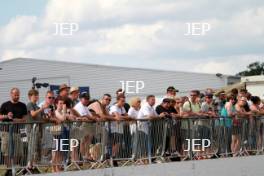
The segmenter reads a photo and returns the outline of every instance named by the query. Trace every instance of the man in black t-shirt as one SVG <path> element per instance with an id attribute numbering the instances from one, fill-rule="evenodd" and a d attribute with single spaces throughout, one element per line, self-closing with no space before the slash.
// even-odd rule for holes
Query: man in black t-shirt
<path id="1" fill-rule="evenodd" d="M 170 115 L 170 108 L 169 110 L 170 106 L 170 101 L 172 101 L 168 98 L 164 98 L 161 104 L 156 107 L 156 110 L 157 114 L 165 113 L 166 115 Z"/>
<path id="2" fill-rule="evenodd" d="M 2 144 L 1 147 L 1 151 L 3 154 L 8 166 L 10 163 L 9 158 L 15 157 L 13 159 L 17 159 L 22 156 L 23 152 L 22 141 L 21 142 L 20 130 L 25 125 L 14 124 L 16 125 L 1 125 L 0 131 L 0 135 Z M 27 109 L 26 105 L 23 103 L 19 101 L 20 96 L 20 92 L 18 88 L 12 88 L 10 92 L 11 100 L 6 102 L 1 105 L 0 112 L 0 120 L 4 122 L 12 121 L 16 123 L 22 122 L 26 122 Z M 13 156 L 15 152 L 16 156 Z"/>
<path id="3" fill-rule="evenodd" d="M 6 121 L 21 122 L 25 122 L 27 113 L 27 108 L 25 104 L 19 101 L 20 96 L 20 92 L 18 88 L 12 88 L 10 92 L 11 100 L 6 102 L 1 105 L 0 112 L 1 115 L 0 118 L 1 121 Z"/>
<path id="4" fill-rule="evenodd" d="M 178 122 L 173 120 L 174 121 L 169 120 L 171 121 L 164 122 L 166 123 L 164 127 L 167 130 L 166 141 L 165 149 L 167 154 L 171 151 L 176 152 L 176 146 L 178 145 L 180 145 L 176 143 L 177 140 L 179 135 L 177 135 L 179 127 Z M 156 107 L 156 110 L 157 114 L 165 113 L 166 114 L 165 117 L 168 118 L 172 118 L 177 116 L 177 112 L 175 108 L 174 109 L 175 101 L 172 99 L 168 98 L 164 98 L 161 104 Z"/>

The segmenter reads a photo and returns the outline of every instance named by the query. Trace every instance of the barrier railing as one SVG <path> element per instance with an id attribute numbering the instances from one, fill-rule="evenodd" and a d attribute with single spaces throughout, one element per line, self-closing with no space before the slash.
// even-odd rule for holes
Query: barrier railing
<path id="1" fill-rule="evenodd" d="M 48 123 L 24 123 L 20 124 L 4 122 L 0 123 L 0 136 L 1 140 L 0 159 L 1 168 L 12 170 L 13 175 L 25 173 L 31 174 L 32 172 L 29 166 L 33 166 L 41 172 L 76 170 L 102 168 L 135 164 L 146 164 L 156 162 L 164 162 L 215 158 L 233 156 L 242 156 L 263 154 L 264 145 L 263 141 L 264 123 L 264 117 L 236 118 L 232 119 L 197 116 L 198 117 L 160 118 L 149 120 L 111 121 L 85 122 L 77 121 L 60 124 Z"/>

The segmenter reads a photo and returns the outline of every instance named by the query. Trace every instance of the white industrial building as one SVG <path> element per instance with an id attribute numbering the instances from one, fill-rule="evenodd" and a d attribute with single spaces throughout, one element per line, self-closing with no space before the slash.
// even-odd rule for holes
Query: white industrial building
<path id="1" fill-rule="evenodd" d="M 260 98 L 264 100 L 264 75 L 261 75 L 257 76 L 249 76 L 243 77 L 241 78 L 241 82 L 245 83 L 246 89 L 253 95 L 259 96 Z"/>
<path id="2" fill-rule="evenodd" d="M 143 97 L 148 94 L 153 94 L 161 98 L 166 92 L 166 88 L 169 86 L 173 86 L 181 91 L 178 93 L 182 95 L 193 89 L 205 90 L 208 87 L 216 89 L 241 81 L 239 77 L 219 74 L 214 74 L 194 73 L 178 71 L 171 71 L 147 69 L 132 68 L 87 64 L 35 59 L 23 58 L 16 58 L 0 62 L 0 103 L 1 103 L 9 99 L 9 90 L 13 87 L 18 87 L 21 91 L 21 101 L 27 102 L 27 92 L 32 86 L 32 78 L 36 77 L 38 82 L 45 82 L 57 85 L 64 83 L 66 83 L 71 86 L 89 86 L 90 92 L 92 98 L 99 98 L 104 93 L 109 93 L 114 96 L 116 90 L 122 86 L 120 81 L 144 81 L 144 89 L 139 91 L 138 96 Z M 40 95 L 42 99 L 48 88 L 40 88 Z M 128 98 L 136 94 L 127 94 Z"/>

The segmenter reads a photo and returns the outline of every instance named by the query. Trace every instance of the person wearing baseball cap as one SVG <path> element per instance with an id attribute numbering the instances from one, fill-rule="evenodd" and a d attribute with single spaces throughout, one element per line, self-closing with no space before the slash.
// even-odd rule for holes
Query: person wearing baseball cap
<path id="1" fill-rule="evenodd" d="M 93 117 L 93 116 L 88 107 L 90 98 L 90 95 L 86 92 L 84 92 L 80 94 L 79 99 L 80 97 L 80 102 L 75 105 L 74 108 L 80 115 L 80 116 L 84 118 L 82 119 L 91 120 L 96 120 L 96 117 Z"/>
<path id="2" fill-rule="evenodd" d="M 179 92 L 179 90 L 177 89 L 174 88 L 176 87 L 170 86 L 167 88 L 167 92 L 165 96 L 164 95 L 164 99 L 167 98 L 171 99 L 175 99 L 176 97 L 176 92 Z"/>
<path id="3" fill-rule="evenodd" d="M 94 139 L 96 129 L 94 123 L 87 123 L 88 120 L 88 122 L 97 120 L 97 117 L 93 115 L 90 111 L 88 107 L 90 98 L 90 95 L 86 92 L 82 92 L 79 97 L 80 99 L 79 103 L 78 103 L 74 106 L 74 110 L 78 112 L 79 116 L 81 116 L 77 119 L 85 122 L 83 123 L 82 123 L 80 128 L 82 129 L 80 131 L 83 136 L 84 136 L 81 140 L 80 146 L 81 150 L 80 152 L 83 158 L 88 160 L 92 159 L 91 156 L 90 151 L 90 147 L 89 147 L 92 142 L 93 137 Z"/>

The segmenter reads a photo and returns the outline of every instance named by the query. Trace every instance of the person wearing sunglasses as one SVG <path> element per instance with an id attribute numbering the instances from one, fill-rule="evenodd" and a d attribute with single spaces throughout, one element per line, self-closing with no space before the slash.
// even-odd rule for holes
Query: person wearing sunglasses
<path id="1" fill-rule="evenodd" d="M 45 96 L 45 100 L 43 102 L 39 104 L 39 107 L 43 109 L 44 115 L 44 119 L 47 120 L 52 120 L 54 115 L 55 107 L 55 96 L 53 92 L 54 91 L 47 91 Z"/>
<path id="2" fill-rule="evenodd" d="M 111 135 L 112 147 L 113 145 L 112 150 L 113 157 L 117 157 L 119 153 L 120 155 L 121 149 L 121 145 L 123 141 L 124 133 L 124 124 L 126 123 L 121 121 L 128 120 L 129 118 L 126 111 L 126 110 L 124 106 L 126 102 L 126 99 L 124 95 L 123 94 L 119 94 L 121 95 L 118 95 L 116 104 L 112 105 L 110 109 L 110 115 L 113 115 L 115 120 L 116 121 L 111 122 L 110 126 L 111 128 Z M 115 163 L 114 165 L 116 165 Z"/>
<path id="3" fill-rule="evenodd" d="M 216 117 L 215 109 L 213 103 L 213 94 L 211 93 L 206 93 L 204 97 L 204 101 L 201 106 L 201 111 L 203 116 L 208 117 L 205 119 L 201 119 L 197 121 L 196 120 L 197 130 L 196 135 L 195 135 L 197 139 L 211 139 L 211 125 L 213 121 L 210 120 L 211 118 Z M 197 158 L 200 159 L 204 159 L 212 157 L 209 155 L 210 151 L 211 153 L 210 148 L 206 148 L 205 151 L 199 151 L 198 154 Z"/>
<path id="4" fill-rule="evenodd" d="M 111 95 L 106 93 L 102 96 L 101 100 L 97 100 L 89 105 L 88 108 L 94 111 L 96 115 L 98 115 L 100 118 L 100 120 L 112 120 L 114 119 L 110 116 L 109 111 L 109 106 L 111 102 L 112 98 Z"/>
<path id="5" fill-rule="evenodd" d="M 38 105 L 39 107 L 43 109 L 42 118 L 43 118 L 45 122 L 53 122 L 57 123 L 58 122 L 55 117 L 55 96 L 53 91 L 48 90 L 46 93 L 45 98 L 45 100 Z M 46 123 L 42 125 L 43 132 L 43 136 L 41 144 L 42 144 L 42 159 L 46 158 L 45 162 L 49 162 L 50 152 L 52 149 L 52 145 L 53 139 L 51 134 L 50 136 L 50 128 L 51 124 L 50 123 Z"/>
<path id="6" fill-rule="evenodd" d="M 120 88 L 120 90 L 119 88 L 116 92 L 116 99 L 118 96 L 122 96 L 127 97 L 125 95 L 125 91 L 124 90 Z M 124 107 L 126 111 L 127 114 L 128 112 L 128 111 L 130 107 L 130 106 L 126 101 L 124 104 Z M 114 104 L 116 104 L 115 102 Z"/>
<path id="7" fill-rule="evenodd" d="M 201 107 L 199 103 L 198 102 L 199 97 L 197 96 L 199 96 L 196 90 L 194 90 L 190 92 L 190 96 L 188 100 L 184 103 L 183 107 L 183 111 L 185 115 L 192 116 L 200 115 Z"/>

